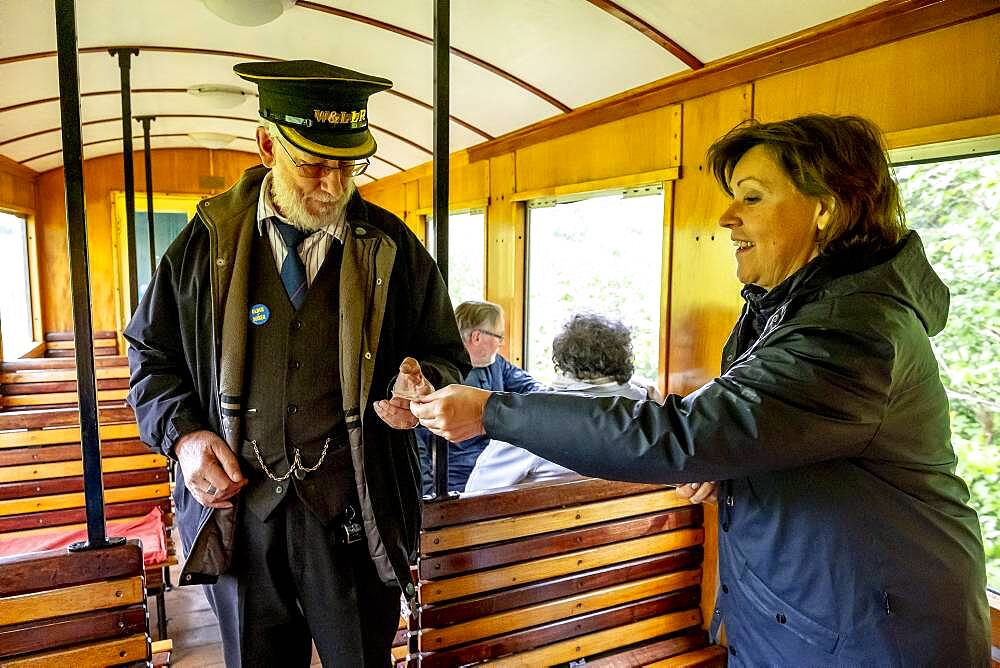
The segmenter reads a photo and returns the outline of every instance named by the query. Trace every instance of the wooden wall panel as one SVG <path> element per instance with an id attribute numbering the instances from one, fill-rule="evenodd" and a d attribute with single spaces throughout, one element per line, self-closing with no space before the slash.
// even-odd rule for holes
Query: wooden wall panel
<path id="1" fill-rule="evenodd" d="M 486 200 L 489 194 L 490 170 L 488 161 L 482 161 L 470 164 L 467 160 L 467 154 L 460 152 L 451 157 L 449 180 L 449 201 L 452 209 L 461 208 L 469 203 L 482 202 Z M 429 170 L 418 180 L 419 188 L 419 209 L 429 209 L 433 207 L 433 173 Z"/>
<path id="2" fill-rule="evenodd" d="M 35 183 L 39 173 L 10 160 L 4 156 L 0 156 L 0 210 L 6 210 L 18 213 L 33 213 L 36 207 Z"/>
<path id="3" fill-rule="evenodd" d="M 886 132 L 890 132 L 1000 114 L 1000 57 L 997 46 L 1000 33 L 1000 14 L 994 16 L 936 31 L 790 72 L 762 79 L 755 84 L 754 115 L 760 120 L 771 121 L 811 112 L 863 115 L 873 120 Z"/>
<path id="4" fill-rule="evenodd" d="M 111 192 L 123 190 L 121 154 L 84 160 L 85 197 L 88 231 L 93 321 L 94 329 L 115 330 L 115 284 L 112 247 L 113 221 Z M 44 331 L 67 331 L 72 329 L 63 170 L 58 168 L 39 175 L 36 220 L 38 238 L 43 325 Z M 246 168 L 260 163 L 255 154 L 232 151 L 211 151 L 204 149 L 159 149 L 152 152 L 153 190 L 158 193 L 211 195 L 231 186 Z M 136 192 L 145 190 L 144 152 L 137 150 L 134 154 Z M 206 176 L 222 177 L 223 188 L 204 187 L 200 180 Z M 137 200 L 136 209 L 143 210 L 146 203 Z"/>
<path id="5" fill-rule="evenodd" d="M 377 182 L 363 189 L 363 195 L 366 200 L 385 209 L 390 211 L 402 219 L 406 214 L 406 200 L 404 187 L 382 188 Z"/>
<path id="6" fill-rule="evenodd" d="M 490 171 L 490 204 L 487 210 L 487 254 L 486 299 L 501 305 L 506 313 L 508 335 L 503 344 L 503 353 L 514 365 L 523 366 L 524 336 L 524 272 L 525 250 L 525 217 L 523 204 L 511 201 L 510 196 L 514 193 L 515 171 L 515 157 L 512 153 L 488 160 Z"/>
<path id="7" fill-rule="evenodd" d="M 525 191 L 645 172 L 676 166 L 678 157 L 672 149 L 677 120 L 676 105 L 672 105 L 530 146 L 516 152 L 516 191 Z"/>

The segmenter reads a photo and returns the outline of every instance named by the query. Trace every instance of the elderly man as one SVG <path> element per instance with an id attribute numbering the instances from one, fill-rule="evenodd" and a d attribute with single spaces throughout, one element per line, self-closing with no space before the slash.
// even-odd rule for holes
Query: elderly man
<path id="1" fill-rule="evenodd" d="M 508 361 L 498 352 L 505 337 L 505 320 L 502 308 L 496 304 L 484 301 L 465 301 L 455 309 L 455 316 L 463 342 L 474 367 L 464 380 L 463 384 L 488 390 L 524 393 L 548 389 L 526 372 Z M 448 464 L 449 468 L 448 491 L 464 492 L 466 483 L 480 455 L 490 442 L 486 437 L 475 437 L 470 439 L 449 445 Z M 430 438 L 426 430 L 418 429 L 425 493 L 431 493 Z"/>
<path id="2" fill-rule="evenodd" d="M 258 84 L 262 124 L 256 135 L 263 167 L 250 168 L 231 190 L 201 202 L 197 214 L 166 253 L 126 333 L 132 372 L 130 396 L 144 440 L 179 461 L 175 499 L 186 560 L 180 584 L 203 584 L 221 628 L 227 666 L 309 666 L 313 641 L 324 665 L 386 665 L 399 614 L 400 586 L 410 597 L 409 562 L 414 557 L 420 520 L 416 451 L 408 399 L 460 379 L 469 368 L 441 274 L 418 241 L 394 215 L 361 200 L 352 179 L 363 172 L 377 147 L 367 125 L 367 97 L 392 85 L 387 80 L 312 61 L 238 64 L 236 74 Z M 380 396 L 393 385 L 391 401 Z"/>

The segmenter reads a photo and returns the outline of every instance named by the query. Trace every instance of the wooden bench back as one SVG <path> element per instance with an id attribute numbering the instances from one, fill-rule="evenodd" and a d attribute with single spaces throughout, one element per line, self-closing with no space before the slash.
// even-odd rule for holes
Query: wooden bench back
<path id="1" fill-rule="evenodd" d="M 701 507 L 687 502 L 668 487 L 575 478 L 552 484 L 533 485 L 505 492 L 482 494 L 425 506 L 416 577 L 420 607 L 411 620 L 411 665 L 446 666 L 485 661 L 503 665 L 549 665 L 631 649 L 659 641 L 659 651 L 647 652 L 655 661 L 707 645 L 699 607 L 703 533 Z"/>
<path id="2" fill-rule="evenodd" d="M 144 665 L 152 658 L 146 601 L 141 548 L 134 542 L 118 546 L 75 553 L 60 550 L 0 558 L 0 665 L 15 668 L 30 668 L 46 666 L 73 666 L 77 668 L 126 665 Z"/>
<path id="3" fill-rule="evenodd" d="M 54 358 L 73 358 L 75 354 L 74 332 L 50 332 L 45 334 L 45 357 Z M 115 356 L 119 355 L 117 331 L 93 331 L 95 357 L 110 356 Z"/>
<path id="4" fill-rule="evenodd" d="M 72 358 L 35 358 L 0 363 L 0 410 L 7 412 L 17 410 L 29 411 L 53 407 L 72 407 L 78 403 L 75 362 Z M 115 355 L 95 358 L 95 371 L 99 406 L 125 408 L 124 401 L 128 393 L 129 371 L 127 358 Z"/>

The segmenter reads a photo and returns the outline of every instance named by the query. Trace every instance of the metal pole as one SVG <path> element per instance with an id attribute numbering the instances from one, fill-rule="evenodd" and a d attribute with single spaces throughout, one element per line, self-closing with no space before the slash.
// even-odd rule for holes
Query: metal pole
<path id="1" fill-rule="evenodd" d="M 137 116 L 136 120 L 142 123 L 144 139 L 144 157 L 147 204 L 147 218 L 150 271 L 151 281 L 156 269 L 155 240 L 155 228 L 153 198 L 151 164 L 150 127 L 150 122 L 156 120 L 156 116 Z"/>
<path id="2" fill-rule="evenodd" d="M 133 152 L 131 118 L 130 83 L 130 62 L 132 54 L 138 56 L 139 50 L 132 48 L 113 48 L 108 50 L 111 56 L 117 56 L 120 70 L 123 137 L 123 161 L 127 235 L 130 302 L 130 313 L 134 313 L 138 303 L 138 287 L 135 233 L 135 214 Z"/>
<path id="3" fill-rule="evenodd" d="M 449 211 L 449 156 L 450 28 L 450 0 L 436 0 L 434 15 L 434 49 L 433 160 L 433 204 L 436 240 L 436 261 L 444 280 L 448 281 Z M 440 500 L 448 497 L 448 441 L 435 435 L 432 439 L 432 460 L 434 475 L 434 498 Z"/>
<path id="4" fill-rule="evenodd" d="M 89 266 L 84 191 L 75 10 L 75 0 L 55 0 L 60 100 L 69 256 L 76 365 L 88 540 L 70 546 L 71 550 L 96 548 L 123 542 L 124 538 L 107 540 L 105 522 L 96 383 L 95 379 L 92 328 L 90 305 Z"/>

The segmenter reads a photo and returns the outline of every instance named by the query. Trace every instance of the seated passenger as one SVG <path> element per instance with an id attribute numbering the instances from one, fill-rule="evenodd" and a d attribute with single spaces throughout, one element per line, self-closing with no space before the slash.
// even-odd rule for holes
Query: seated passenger
<path id="1" fill-rule="evenodd" d="M 621 322 L 591 314 L 576 314 L 553 340 L 553 363 L 558 376 L 551 386 L 556 392 L 579 393 L 594 396 L 621 396 L 637 400 L 660 399 L 656 390 L 632 379 L 634 366 L 630 332 Z M 479 457 L 465 487 L 466 492 L 505 487 L 524 482 L 532 482 L 567 475 L 572 471 L 506 442 L 492 439 Z"/>
<path id="2" fill-rule="evenodd" d="M 461 337 L 474 367 L 464 379 L 463 384 L 493 391 L 524 393 L 548 389 L 529 374 L 504 358 L 499 351 L 505 336 L 505 320 L 502 308 L 496 304 L 484 301 L 466 301 L 456 307 L 455 314 Z M 466 482 L 478 458 L 490 441 L 485 437 L 475 437 L 460 442 L 449 444 L 448 468 L 448 490 L 462 492 L 465 488 Z M 424 488 L 424 494 L 432 494 L 431 452 L 429 433 L 425 428 L 417 428 L 416 433 L 419 447 Z"/>

